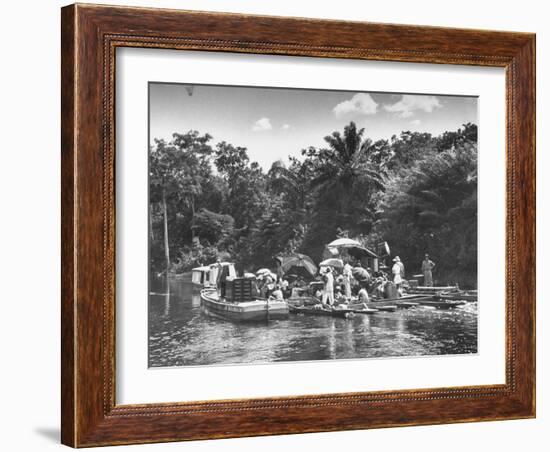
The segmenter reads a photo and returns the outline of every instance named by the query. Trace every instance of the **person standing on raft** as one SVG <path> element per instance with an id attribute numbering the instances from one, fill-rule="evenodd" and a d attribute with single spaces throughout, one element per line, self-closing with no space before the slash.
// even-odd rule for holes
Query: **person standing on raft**
<path id="1" fill-rule="evenodd" d="M 330 306 L 334 306 L 334 277 L 330 267 L 327 267 L 324 273 L 323 278 L 325 283 L 324 288 L 322 299 L 322 304 L 324 305 L 328 303 Z"/>
<path id="2" fill-rule="evenodd" d="M 425 253 L 424 261 L 423 259 L 421 269 L 423 274 L 424 280 L 424 286 L 428 287 L 432 287 L 433 285 L 432 271 L 436 264 L 432 261 L 429 259 L 429 255 Z"/>

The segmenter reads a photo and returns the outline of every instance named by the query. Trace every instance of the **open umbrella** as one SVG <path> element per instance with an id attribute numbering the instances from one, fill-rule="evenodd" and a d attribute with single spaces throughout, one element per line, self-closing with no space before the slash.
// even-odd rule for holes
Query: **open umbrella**
<path id="1" fill-rule="evenodd" d="M 317 272 L 317 267 L 310 257 L 299 253 L 295 253 L 287 256 L 280 256 L 276 258 L 279 262 L 282 270 L 285 273 L 290 273 L 307 276 L 309 277 L 314 276 Z"/>
<path id="2" fill-rule="evenodd" d="M 371 278 L 367 270 L 361 267 L 354 267 L 352 270 L 352 274 L 354 278 L 358 281 L 362 282 L 367 281 Z"/>
<path id="3" fill-rule="evenodd" d="M 357 241 L 352 239 L 346 238 L 340 238 L 335 240 L 327 245 L 328 248 L 336 248 L 341 247 L 348 248 L 346 247 L 356 246 L 361 247 L 361 244 Z"/>
<path id="4" fill-rule="evenodd" d="M 333 258 L 328 258 L 330 259 L 326 259 L 319 264 L 320 268 L 322 266 L 330 266 L 336 268 L 343 268 L 344 265 L 342 260 L 341 259 Z"/>

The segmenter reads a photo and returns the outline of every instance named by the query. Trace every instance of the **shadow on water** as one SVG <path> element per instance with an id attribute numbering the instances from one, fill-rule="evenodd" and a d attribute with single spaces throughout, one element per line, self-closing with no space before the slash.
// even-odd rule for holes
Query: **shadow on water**
<path id="1" fill-rule="evenodd" d="M 351 319 L 297 315 L 292 315 L 286 320 L 271 321 L 267 324 L 234 323 L 210 315 L 201 308 L 200 294 L 188 281 L 170 280 L 170 289 L 168 295 L 164 281 L 152 281 L 149 299 L 149 367 L 199 365 L 234 364 L 337 359 L 348 359 L 477 353 L 477 303 L 471 303 L 460 309 L 448 310 L 438 310 L 420 307 L 388 313 L 377 313 L 373 315 L 357 315 Z"/>

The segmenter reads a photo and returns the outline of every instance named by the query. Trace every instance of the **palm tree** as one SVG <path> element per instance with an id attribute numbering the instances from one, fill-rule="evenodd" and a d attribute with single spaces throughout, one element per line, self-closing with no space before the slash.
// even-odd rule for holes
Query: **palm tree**
<path id="1" fill-rule="evenodd" d="M 300 210 L 306 208 L 306 200 L 309 189 L 310 176 L 307 165 L 301 163 L 295 159 L 292 159 L 290 167 L 287 167 L 282 160 L 278 160 L 273 163 L 268 174 L 270 178 L 270 186 L 276 193 L 280 194 L 284 193 L 287 202 L 293 210 Z"/>
<path id="2" fill-rule="evenodd" d="M 341 219 L 345 219 L 358 213 L 370 217 L 374 217 L 374 208 L 369 202 L 373 194 L 385 190 L 385 179 L 387 175 L 386 165 L 390 157 L 389 143 L 385 140 L 374 142 L 369 138 L 364 138 L 365 128 L 358 129 L 354 122 L 350 122 L 344 129 L 343 135 L 336 131 L 324 138 L 329 146 L 316 152 L 316 162 L 313 179 L 311 185 L 319 190 L 322 199 L 327 197 L 337 200 L 337 212 Z"/>

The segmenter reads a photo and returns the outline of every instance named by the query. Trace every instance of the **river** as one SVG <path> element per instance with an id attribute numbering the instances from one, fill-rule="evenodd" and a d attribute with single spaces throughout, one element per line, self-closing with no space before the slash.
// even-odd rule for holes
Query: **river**
<path id="1" fill-rule="evenodd" d="M 392 313 L 381 312 L 371 315 L 356 315 L 350 319 L 296 315 L 291 314 L 288 319 L 262 324 L 235 323 L 209 316 L 202 308 L 199 291 L 193 291 L 191 283 L 180 280 L 170 280 L 170 296 L 165 295 L 165 282 L 153 280 L 149 297 L 149 367 L 156 367 L 239 364 L 337 359 L 353 359 L 431 355 L 468 354 L 477 352 L 477 303 L 469 303 L 462 307 L 450 310 L 440 310 L 424 307 L 398 310 Z"/>

